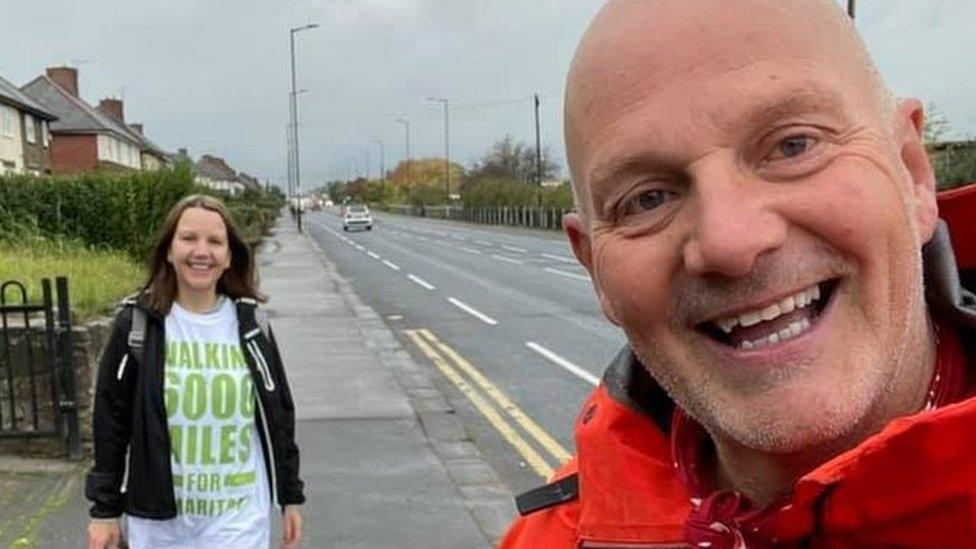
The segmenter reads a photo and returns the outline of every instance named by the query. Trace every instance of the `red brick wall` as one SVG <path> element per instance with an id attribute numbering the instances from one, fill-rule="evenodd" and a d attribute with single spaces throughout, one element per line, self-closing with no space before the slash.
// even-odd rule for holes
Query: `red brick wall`
<path id="1" fill-rule="evenodd" d="M 67 174 L 94 171 L 98 166 L 97 143 L 97 135 L 60 135 L 52 135 L 51 145 L 52 169 L 55 174 Z"/>

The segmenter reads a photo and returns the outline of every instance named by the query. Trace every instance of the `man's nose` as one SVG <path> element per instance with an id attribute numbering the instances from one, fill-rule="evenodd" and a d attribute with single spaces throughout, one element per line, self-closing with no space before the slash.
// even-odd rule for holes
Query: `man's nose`
<path id="1" fill-rule="evenodd" d="M 695 218 L 691 234 L 683 247 L 685 268 L 693 277 L 711 274 L 732 277 L 744 276 L 752 271 L 758 258 L 764 253 L 778 248 L 786 238 L 788 224 L 774 208 L 772 197 L 776 190 L 760 180 L 741 174 L 733 167 L 726 164 L 701 170 L 695 177 L 694 188 Z"/>

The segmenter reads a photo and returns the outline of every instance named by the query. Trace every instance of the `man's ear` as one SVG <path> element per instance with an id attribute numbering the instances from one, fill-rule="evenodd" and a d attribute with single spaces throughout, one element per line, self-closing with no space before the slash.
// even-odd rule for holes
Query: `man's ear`
<path id="1" fill-rule="evenodd" d="M 899 148 L 900 159 L 908 172 L 913 209 L 922 242 L 927 242 L 931 239 L 938 216 L 938 208 L 936 200 L 936 182 L 927 151 L 922 139 L 925 126 L 925 118 L 923 104 L 917 99 L 911 98 L 900 101 L 896 111 L 896 142 Z"/>
<path id="2" fill-rule="evenodd" d="M 599 279 L 594 269 L 592 241 L 587 222 L 580 213 L 568 213 L 563 218 L 562 222 L 563 230 L 570 242 L 575 256 L 579 262 L 586 268 L 590 275 L 595 290 L 599 299 L 605 317 L 615 325 L 620 325 L 607 298 L 601 286 Z"/>

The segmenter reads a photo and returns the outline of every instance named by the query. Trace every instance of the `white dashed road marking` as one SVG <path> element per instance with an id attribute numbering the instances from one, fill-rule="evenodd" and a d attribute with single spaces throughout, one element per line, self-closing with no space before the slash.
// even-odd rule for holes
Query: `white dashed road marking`
<path id="1" fill-rule="evenodd" d="M 502 245 L 502 248 L 506 250 L 515 252 L 520 253 L 524 253 L 528 251 L 526 249 L 513 246 L 506 245 Z"/>
<path id="2" fill-rule="evenodd" d="M 574 259 L 566 256 L 554 255 L 553 254 L 541 253 L 540 255 L 547 258 L 562 262 L 569 263 L 575 263 Z"/>
<path id="3" fill-rule="evenodd" d="M 449 297 L 448 301 L 459 308 L 489 325 L 496 325 L 497 321 L 464 303 L 452 297 Z"/>
<path id="4" fill-rule="evenodd" d="M 497 260 L 512 263 L 521 265 L 523 262 L 519 260 L 512 259 L 504 256 L 496 255 L 492 255 L 491 257 Z"/>
<path id="5" fill-rule="evenodd" d="M 432 285 L 426 281 L 410 273 L 407 278 L 428 290 L 434 290 L 435 286 Z"/>
<path id="6" fill-rule="evenodd" d="M 548 268 L 543 269 L 548 272 L 575 279 L 586 281 L 590 281 L 590 278 L 587 276 L 581 275 L 547 267 Z"/>
<path id="7" fill-rule="evenodd" d="M 596 376 L 553 352 L 538 344 L 530 341 L 526 343 L 526 346 L 552 362 L 572 373 L 587 382 L 593 385 L 597 385 L 600 381 Z"/>
<path id="8" fill-rule="evenodd" d="M 371 251 L 367 251 L 367 255 L 372 258 L 375 259 L 380 259 L 380 256 L 375 253 Z"/>
<path id="9" fill-rule="evenodd" d="M 396 271 L 397 271 L 401 270 L 399 266 L 387 260 L 383 260 L 383 263 L 390 268 Z"/>

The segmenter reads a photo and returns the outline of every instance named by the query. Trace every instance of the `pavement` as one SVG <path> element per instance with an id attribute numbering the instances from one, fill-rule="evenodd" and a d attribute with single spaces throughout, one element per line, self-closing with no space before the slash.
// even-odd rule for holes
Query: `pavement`
<path id="1" fill-rule="evenodd" d="M 435 369 L 412 358 L 379 316 L 361 301 L 322 250 L 307 236 L 297 232 L 291 220 L 285 217 L 258 253 L 261 290 L 271 298 L 266 308 L 282 354 L 297 409 L 297 440 L 301 453 L 301 474 L 306 485 L 307 504 L 303 506 L 306 548 L 481 548 L 494 546 L 515 514 L 512 496 L 474 446 L 451 406 L 433 382 Z M 0 548 L 86 548 L 87 504 L 83 496 L 83 463 L 0 455 Z M 278 547 L 277 525 L 271 546 Z"/>

